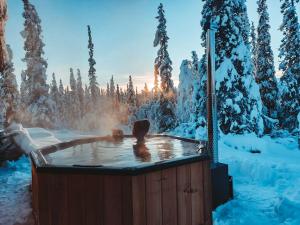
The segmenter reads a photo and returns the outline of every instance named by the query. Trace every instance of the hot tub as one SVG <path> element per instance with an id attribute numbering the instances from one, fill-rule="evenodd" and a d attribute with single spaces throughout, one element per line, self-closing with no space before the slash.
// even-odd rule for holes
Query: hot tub
<path id="1" fill-rule="evenodd" d="M 37 225 L 146 225 L 188 225 L 211 224 L 211 185 L 210 162 L 207 152 L 199 152 L 199 142 L 193 140 L 163 135 L 153 135 L 147 136 L 144 144 L 136 144 L 136 139 L 132 136 L 126 135 L 122 138 L 102 137 L 80 139 L 47 147 L 31 153 L 32 165 L 32 185 L 33 209 Z"/>

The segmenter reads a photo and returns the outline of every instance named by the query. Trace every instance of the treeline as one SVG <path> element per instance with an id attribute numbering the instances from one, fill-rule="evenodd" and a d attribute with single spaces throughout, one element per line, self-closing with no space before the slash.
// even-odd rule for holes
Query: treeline
<path id="1" fill-rule="evenodd" d="M 161 132 L 172 130 L 188 137 L 203 138 L 206 134 L 206 54 L 199 57 L 195 51 L 192 52 L 192 60 L 183 60 L 179 77 L 180 81 L 178 88 L 174 87 L 172 79 L 172 63 L 168 50 L 168 40 L 165 12 L 162 4 L 159 5 L 157 18 L 158 24 L 154 39 L 153 46 L 158 48 L 157 55 L 154 61 L 154 86 L 152 90 L 148 90 L 147 83 L 140 94 L 134 86 L 130 75 L 127 87 L 122 89 L 115 82 L 113 76 L 108 83 L 106 90 L 98 87 L 94 55 L 94 44 L 92 38 L 91 28 L 88 26 L 89 69 L 88 73 L 89 83 L 83 87 L 80 71 L 70 70 L 70 83 L 66 86 L 60 81 L 58 85 L 54 74 L 50 87 L 46 82 L 46 73 L 47 63 L 44 58 L 41 23 L 34 6 L 28 0 L 24 0 L 24 29 L 21 33 L 24 39 L 24 48 L 26 53 L 24 59 L 27 66 L 22 75 L 22 81 L 19 94 L 17 89 L 10 56 L 2 80 L 9 80 L 1 88 L 5 107 L 2 114 L 8 121 L 11 114 L 23 123 L 33 126 L 54 127 L 65 127 L 75 129 L 85 129 L 101 128 L 101 124 L 96 123 L 102 119 L 114 118 L 114 123 L 129 124 L 134 120 L 146 118 L 150 120 L 153 132 Z M 257 0 L 258 23 L 256 27 L 249 22 L 245 0 L 206 0 L 201 13 L 202 17 L 201 22 L 201 46 L 206 49 L 206 34 L 209 28 L 214 28 L 216 32 L 216 87 L 219 130 L 225 134 L 230 133 L 242 134 L 248 132 L 254 132 L 259 135 L 269 134 L 277 135 L 284 130 L 294 134 L 299 134 L 300 118 L 300 29 L 296 6 L 297 0 L 281 0 L 282 23 L 280 27 L 283 37 L 279 50 L 280 65 L 278 69 L 282 74 L 279 80 L 275 76 L 274 56 L 272 50 L 268 9 L 266 0 Z"/>

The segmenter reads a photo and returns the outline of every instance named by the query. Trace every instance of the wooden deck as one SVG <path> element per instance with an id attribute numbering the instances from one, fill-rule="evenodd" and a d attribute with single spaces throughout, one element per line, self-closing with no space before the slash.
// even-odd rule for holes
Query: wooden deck
<path id="1" fill-rule="evenodd" d="M 160 170 L 134 176 L 125 175 L 121 176 L 117 175 L 111 175 L 95 174 L 91 175 L 83 173 L 56 173 L 52 174 L 48 172 L 38 173 L 33 165 L 32 170 L 33 210 L 37 225 L 208 225 L 212 224 L 212 209 L 210 160 L 203 160 L 198 162 Z"/>

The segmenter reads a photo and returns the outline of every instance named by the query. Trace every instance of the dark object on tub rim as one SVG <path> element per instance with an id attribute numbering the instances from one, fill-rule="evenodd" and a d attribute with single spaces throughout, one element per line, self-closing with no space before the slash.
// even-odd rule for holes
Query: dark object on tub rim
<path id="1" fill-rule="evenodd" d="M 147 120 L 139 120 L 135 122 L 134 121 L 133 131 L 132 129 L 132 134 L 135 138 L 136 137 L 138 145 L 139 144 L 144 142 L 144 138 L 147 133 L 148 133 L 150 126 L 150 122 Z"/>

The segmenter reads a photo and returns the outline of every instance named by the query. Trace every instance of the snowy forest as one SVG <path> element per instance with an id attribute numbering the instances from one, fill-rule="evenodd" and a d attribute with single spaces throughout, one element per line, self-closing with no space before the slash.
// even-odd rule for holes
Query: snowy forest
<path id="1" fill-rule="evenodd" d="M 300 192 L 295 186 L 300 183 L 296 162 L 299 158 L 299 153 L 291 152 L 291 148 L 300 150 L 300 23 L 296 8 L 300 6 L 299 0 L 281 0 L 280 16 L 281 24 L 278 31 L 282 33 L 282 39 L 279 48 L 280 67 L 275 67 L 273 50 L 271 46 L 270 21 L 268 6 L 273 0 L 257 0 L 257 8 L 258 24 L 254 24 L 248 17 L 246 0 L 203 0 L 203 7 L 201 12 L 199 48 L 206 48 L 206 32 L 213 26 L 216 32 L 216 84 L 218 129 L 222 148 L 248 148 L 237 143 L 249 138 L 250 142 L 265 143 L 249 147 L 254 150 L 264 151 L 266 145 L 277 146 L 279 150 L 268 154 L 261 162 L 261 170 L 250 169 L 257 163 L 256 159 L 250 163 L 244 158 L 251 157 L 239 152 L 235 159 L 232 153 L 227 153 L 223 158 L 233 164 L 233 173 L 237 173 L 237 187 L 244 187 L 241 182 L 248 172 L 261 187 L 265 187 L 265 180 L 277 187 L 274 191 L 279 202 L 272 202 L 265 207 L 272 210 L 262 216 L 254 211 L 249 217 L 241 215 L 245 220 L 239 223 L 231 218 L 238 215 L 238 209 L 250 211 L 261 203 L 248 206 L 246 203 L 230 203 L 214 214 L 214 224 L 221 224 L 252 224 L 299 224 Z M 81 30 L 86 33 L 88 42 L 84 43 L 89 56 L 85 61 L 89 65 L 88 76 L 88 83 L 83 83 L 81 68 L 69 68 L 69 83 L 63 83 L 61 78 L 47 69 L 47 52 L 44 52 L 43 28 L 39 13 L 29 0 L 23 0 L 23 29 L 20 34 L 24 41 L 25 54 L 23 60 L 26 66 L 19 75 L 14 72 L 13 52 L 4 39 L 6 21 L 8 12 L 4 1 L 0 1 L 0 37 L 1 52 L 0 67 L 0 129 L 12 129 L 17 124 L 21 124 L 25 128 L 41 128 L 51 131 L 65 130 L 82 133 L 102 130 L 109 134 L 114 127 L 129 130 L 135 120 L 149 119 L 151 133 L 166 133 L 199 140 L 207 140 L 207 63 L 206 54 L 200 56 L 197 49 L 191 49 L 191 55 L 181 62 L 178 87 L 173 82 L 172 56 L 168 50 L 168 43 L 177 37 L 168 36 L 168 27 L 165 4 L 158 4 L 156 19 L 157 24 L 156 33 L 153 33 L 153 43 L 149 43 L 158 52 L 153 62 L 153 84 L 145 83 L 143 89 L 138 89 L 134 82 L 134 74 L 128 74 L 128 82 L 125 88 L 118 83 L 118 75 L 111 76 L 106 87 L 100 87 L 98 81 L 102 79 L 95 67 L 97 60 L 94 53 L 97 43 L 93 41 L 93 28 L 89 24 Z M 284 150 L 292 155 L 280 162 L 279 174 L 263 176 L 262 171 L 267 171 L 266 158 L 273 154 L 281 158 Z M 282 174 L 295 180 L 295 184 L 285 183 L 279 188 L 276 181 Z M 285 161 L 290 162 L 294 157 L 295 164 L 288 169 L 283 166 Z M 294 193 L 294 197 L 278 195 L 279 192 Z M 268 215 L 274 215 L 276 210 L 280 211 L 275 221 Z M 254 217 L 263 218 L 261 223 L 255 223 Z M 226 211 L 236 210 L 225 219 Z M 283 75 L 276 78 L 275 71 L 279 71 Z M 236 160 L 244 162 L 244 167 L 237 164 Z M 17 84 L 17 76 L 21 77 L 21 83 Z M 0 164 L 6 160 L 1 157 L 0 146 Z M 5 224 L 13 224 L 9 218 Z M 255 189 L 249 195 L 254 195 Z M 19 167 L 12 163 L 14 168 Z"/>
<path id="2" fill-rule="evenodd" d="M 35 7 L 30 2 L 24 0 L 24 30 L 20 33 L 24 39 L 24 49 L 26 53 L 23 60 L 27 66 L 20 75 L 14 75 L 13 54 L 7 45 L 7 58 L 4 70 L 1 76 L 1 112 L 0 117 L 3 124 L 17 121 L 28 127 L 40 127 L 56 129 L 66 128 L 83 130 L 102 129 L 101 125 L 107 128 L 103 121 L 111 123 L 110 128 L 119 124 L 126 125 L 137 119 L 148 118 L 151 122 L 153 132 L 163 132 L 181 128 L 187 137 L 205 138 L 206 124 L 206 62 L 205 55 L 199 57 L 195 50 L 191 51 L 191 59 L 182 61 L 179 77 L 180 81 L 178 88 L 174 86 L 172 79 L 172 61 L 168 51 L 167 21 L 164 13 L 163 5 L 159 5 L 157 15 L 157 30 L 154 36 L 153 46 L 158 49 L 157 56 L 154 61 L 153 89 L 149 90 L 146 82 L 143 90 L 138 90 L 133 83 L 134 76 L 129 76 L 127 88 L 120 88 L 113 76 L 107 83 L 107 88 L 100 88 L 97 81 L 98 77 L 95 67 L 94 46 L 91 27 L 87 26 L 88 41 L 87 45 L 89 69 L 88 74 L 89 83 L 83 85 L 80 69 L 70 68 L 69 83 L 65 84 L 53 74 L 48 77 L 47 64 L 45 57 L 41 21 Z M 278 69 L 283 73 L 279 80 L 275 76 L 274 56 L 272 52 L 268 8 L 266 1 L 258 1 L 258 9 L 259 23 L 256 28 L 248 19 L 246 6 L 244 1 L 226 1 L 222 4 L 212 1 L 205 1 L 202 12 L 201 28 L 202 26 L 201 45 L 205 48 L 206 32 L 211 23 L 215 23 L 217 32 L 216 55 L 217 53 L 216 67 L 219 128 L 224 134 L 233 133 L 239 134 L 255 132 L 259 136 L 266 134 L 279 135 L 285 131 L 295 135 L 299 132 L 299 96 L 300 52 L 299 21 L 295 8 L 298 1 L 281 1 L 282 23 L 279 30 L 284 34 L 280 47 L 280 64 Z M 21 84 L 16 84 L 16 76 L 21 76 Z"/>

